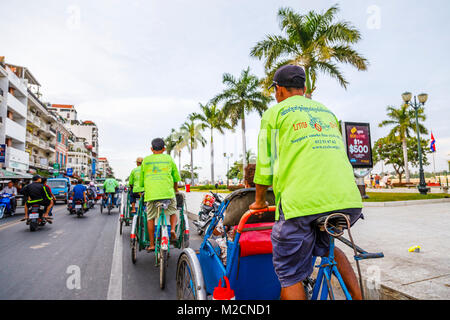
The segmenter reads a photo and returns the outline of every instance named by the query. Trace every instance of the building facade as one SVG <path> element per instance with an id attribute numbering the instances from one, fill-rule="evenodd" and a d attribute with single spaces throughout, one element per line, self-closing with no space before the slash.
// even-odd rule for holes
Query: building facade
<path id="1" fill-rule="evenodd" d="M 5 63 L 4 58 L 0 58 L 0 144 L 6 144 L 6 156 L 5 163 L 1 165 L 7 170 L 25 172 L 29 169 L 29 154 L 25 152 L 26 142 L 26 137 L 28 88 L 27 87 L 28 82 L 25 76 L 25 70 Z"/>

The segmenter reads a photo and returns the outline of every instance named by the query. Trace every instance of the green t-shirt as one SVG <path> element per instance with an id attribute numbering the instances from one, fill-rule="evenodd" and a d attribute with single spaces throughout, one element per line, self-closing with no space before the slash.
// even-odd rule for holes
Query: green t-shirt
<path id="1" fill-rule="evenodd" d="M 133 188 L 133 193 L 139 193 L 144 191 L 144 188 L 140 186 L 140 182 L 141 170 L 140 165 L 132 170 L 130 175 L 129 178 L 129 183 L 130 187 L 132 184 Z"/>
<path id="2" fill-rule="evenodd" d="M 354 178 L 353 170 L 346 153 L 338 122 L 334 114 L 320 103 L 301 96 L 293 96 L 272 107 L 263 114 L 258 141 L 258 156 L 254 180 L 256 184 L 272 186 L 275 194 L 277 207 L 276 217 L 277 221 L 279 217 L 279 203 L 281 202 L 285 219 L 317 214 L 337 210 L 351 208 L 362 208 L 362 200 Z"/>
<path id="3" fill-rule="evenodd" d="M 115 192 L 115 188 L 119 186 L 119 184 L 116 179 L 112 178 L 109 178 L 105 180 L 103 186 L 105 193 L 113 193 Z"/>
<path id="4" fill-rule="evenodd" d="M 144 202 L 167 199 L 175 198 L 174 183 L 181 180 L 177 167 L 170 155 L 166 154 L 153 154 L 145 158 L 140 166 L 141 170 L 140 184 L 144 189 L 145 195 Z"/>

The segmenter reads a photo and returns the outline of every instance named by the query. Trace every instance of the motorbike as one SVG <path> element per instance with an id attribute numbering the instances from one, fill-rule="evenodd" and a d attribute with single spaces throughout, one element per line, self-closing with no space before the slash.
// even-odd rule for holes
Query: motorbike
<path id="1" fill-rule="evenodd" d="M 44 226 L 46 224 L 46 220 L 42 218 L 44 212 L 43 207 L 37 204 L 33 204 L 35 205 L 31 205 L 31 207 L 29 210 L 28 220 L 30 228 L 30 231 L 35 231 L 40 227 Z"/>
<path id="2" fill-rule="evenodd" d="M 87 195 L 88 201 L 87 205 L 88 209 L 90 209 L 94 208 L 96 202 L 96 198 L 94 198 L 94 193 L 90 190 L 88 189 Z"/>
<path id="3" fill-rule="evenodd" d="M 196 226 L 198 235 L 202 235 L 206 231 L 214 216 L 214 214 L 218 209 L 223 200 L 223 197 L 216 193 L 210 191 L 211 195 L 207 194 L 204 198 L 201 205 L 197 221 L 193 221 L 193 224 Z"/>
<path id="4" fill-rule="evenodd" d="M 13 198 L 13 195 L 8 193 L 4 193 L 0 195 L 0 219 L 2 218 L 6 215 L 13 215 L 11 203 Z"/>
<path id="5" fill-rule="evenodd" d="M 77 215 L 78 218 L 82 217 L 84 215 L 85 211 L 85 209 L 83 207 L 83 201 L 79 200 L 76 200 L 75 203 L 75 207 L 73 209 Z"/>

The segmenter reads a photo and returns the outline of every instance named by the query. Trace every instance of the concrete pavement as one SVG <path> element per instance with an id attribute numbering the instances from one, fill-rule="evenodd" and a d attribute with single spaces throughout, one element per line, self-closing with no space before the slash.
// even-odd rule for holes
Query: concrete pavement
<path id="1" fill-rule="evenodd" d="M 385 258 L 367 260 L 360 262 L 363 279 L 373 280 L 369 284 L 381 284 L 383 293 L 380 298 L 390 298 L 406 299 L 410 298 L 425 299 L 450 299 L 450 270 L 448 266 L 450 259 L 450 202 L 433 203 L 429 202 L 415 205 L 388 207 L 371 207 L 367 206 L 363 209 L 365 220 L 361 220 L 354 225 L 351 231 L 356 244 L 369 252 L 384 252 Z M 197 214 L 202 199 L 206 192 L 191 192 L 186 194 L 186 203 L 188 211 Z M 344 250 L 348 257 L 353 256 L 353 250 L 338 241 L 337 245 Z M 417 253 L 408 252 L 409 247 L 416 245 L 421 245 L 421 251 Z"/>

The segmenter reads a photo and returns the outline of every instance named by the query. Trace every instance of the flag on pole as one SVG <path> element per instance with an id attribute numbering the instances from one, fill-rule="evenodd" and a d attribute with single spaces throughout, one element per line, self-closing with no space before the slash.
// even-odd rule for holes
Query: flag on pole
<path id="1" fill-rule="evenodd" d="M 431 141 L 430 146 L 431 152 L 436 152 L 435 140 L 432 131 L 431 134 Z"/>

